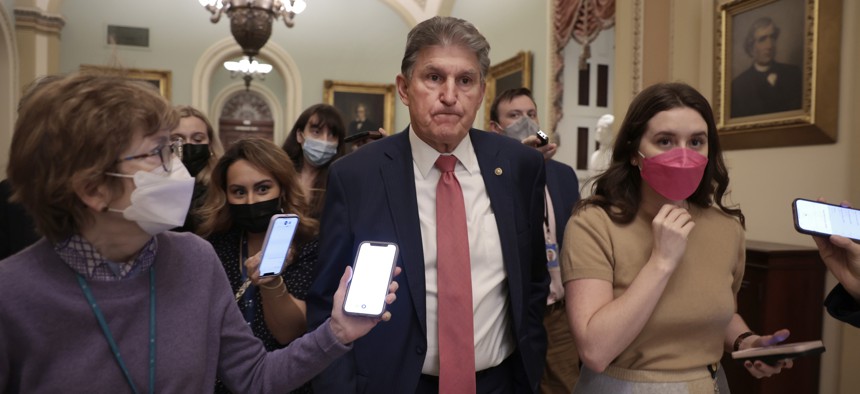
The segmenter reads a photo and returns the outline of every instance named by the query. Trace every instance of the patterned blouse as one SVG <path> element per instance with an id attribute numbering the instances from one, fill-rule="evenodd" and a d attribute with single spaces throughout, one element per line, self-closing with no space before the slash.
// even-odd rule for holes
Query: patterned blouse
<path id="1" fill-rule="evenodd" d="M 292 264 L 286 267 L 282 275 L 288 290 L 294 297 L 301 300 L 305 299 L 313 278 L 312 274 L 318 258 L 318 240 L 314 239 L 300 246 Z M 227 232 L 210 236 L 208 240 L 213 246 L 224 267 L 234 293 L 238 291 L 243 283 L 242 267 L 244 263 L 239 261 L 242 247 L 242 232 L 236 229 L 232 229 Z M 250 303 L 240 300 L 239 306 L 244 316 L 248 307 L 254 308 L 253 315 L 253 322 L 249 323 L 255 336 L 261 339 L 267 351 L 285 347 L 276 340 L 267 328 L 263 314 L 262 299 L 260 293 L 256 291 Z M 216 385 L 216 393 L 230 393 L 219 381 Z M 308 392 L 308 384 L 293 392 Z"/>

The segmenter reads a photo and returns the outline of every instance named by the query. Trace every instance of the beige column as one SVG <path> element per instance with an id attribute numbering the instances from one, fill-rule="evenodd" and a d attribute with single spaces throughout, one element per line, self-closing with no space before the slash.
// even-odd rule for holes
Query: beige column
<path id="1" fill-rule="evenodd" d="M 19 3 L 14 10 L 15 20 L 16 37 L 19 59 L 19 86 L 23 89 L 31 82 L 39 76 L 57 73 L 60 71 L 60 33 L 66 21 L 58 14 L 32 6 L 23 6 Z"/>

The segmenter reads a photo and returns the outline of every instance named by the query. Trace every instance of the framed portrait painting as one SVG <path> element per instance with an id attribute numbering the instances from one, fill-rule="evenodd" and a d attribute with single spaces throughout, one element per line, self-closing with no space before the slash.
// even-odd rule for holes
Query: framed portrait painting
<path id="1" fill-rule="evenodd" d="M 717 18 L 714 112 L 723 149 L 744 149 L 834 143 L 837 137 L 838 94 L 839 88 L 838 76 L 840 40 L 841 0 L 735 0 L 721 5 Z"/>
<path id="2" fill-rule="evenodd" d="M 171 86 L 172 72 L 168 70 L 136 69 L 126 68 L 117 68 L 104 66 L 88 65 L 81 65 L 79 69 L 83 72 L 91 72 L 104 73 L 123 76 L 127 78 L 149 82 L 157 88 L 163 97 L 171 101 Z"/>
<path id="3" fill-rule="evenodd" d="M 332 105 L 338 109 L 343 117 L 347 130 L 346 135 L 350 136 L 363 131 L 374 131 L 382 127 L 390 134 L 400 130 L 392 130 L 394 122 L 394 84 L 383 84 L 365 83 L 324 80 L 323 102 Z"/>
<path id="4" fill-rule="evenodd" d="M 508 89 L 524 87 L 531 89 L 532 81 L 532 52 L 522 51 L 513 57 L 499 63 L 490 67 L 486 79 L 486 84 L 484 102 L 484 130 L 489 130 L 490 124 L 490 109 L 494 100 L 496 95 Z"/>

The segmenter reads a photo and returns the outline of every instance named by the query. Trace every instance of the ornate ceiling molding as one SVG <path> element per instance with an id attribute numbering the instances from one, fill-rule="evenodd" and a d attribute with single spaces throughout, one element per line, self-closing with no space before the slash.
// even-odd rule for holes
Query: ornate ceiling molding
<path id="1" fill-rule="evenodd" d="M 29 28 L 48 33 L 59 34 L 65 24 L 65 20 L 62 16 L 49 14 L 39 9 L 18 7 L 14 9 L 15 24 L 17 28 Z"/>
<path id="2" fill-rule="evenodd" d="M 401 16 L 410 28 L 425 20 L 437 15 L 444 16 L 449 16 L 456 0 L 380 0 L 391 8 Z"/>

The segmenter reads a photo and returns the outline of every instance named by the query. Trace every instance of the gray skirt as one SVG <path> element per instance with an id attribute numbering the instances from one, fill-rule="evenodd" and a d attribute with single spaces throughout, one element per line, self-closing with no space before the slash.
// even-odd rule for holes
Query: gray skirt
<path id="1" fill-rule="evenodd" d="M 704 371 L 709 375 L 695 380 L 676 382 L 643 382 L 619 379 L 603 373 L 597 373 L 582 365 L 581 374 L 572 393 L 577 394 L 602 394 L 606 393 L 621 394 L 714 394 L 714 380 L 710 377 L 709 372 Z M 722 367 L 717 370 L 717 384 L 720 394 L 730 394 L 728 383 Z"/>

